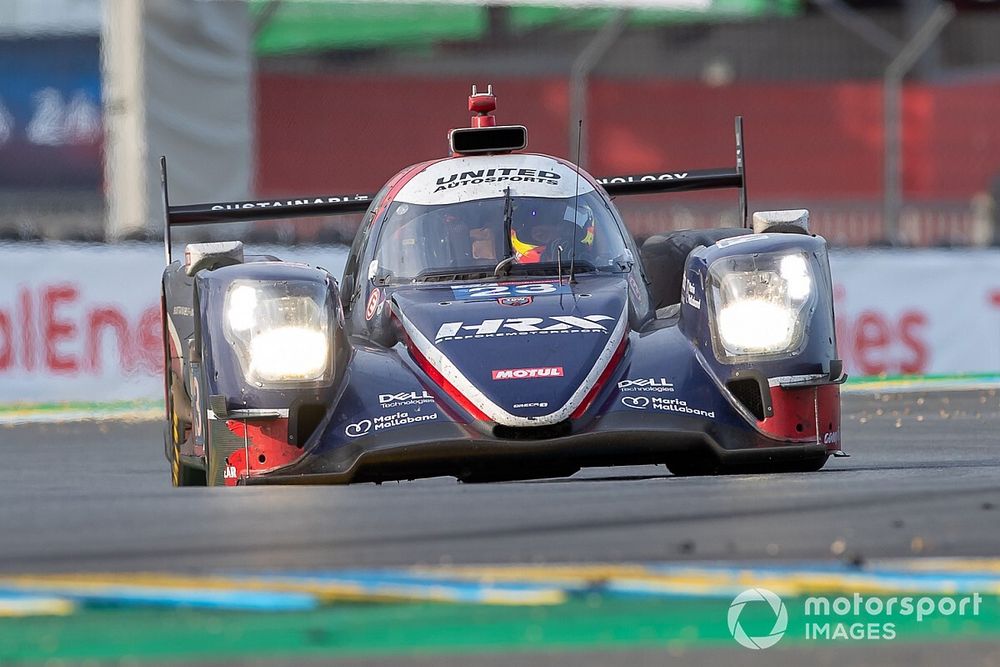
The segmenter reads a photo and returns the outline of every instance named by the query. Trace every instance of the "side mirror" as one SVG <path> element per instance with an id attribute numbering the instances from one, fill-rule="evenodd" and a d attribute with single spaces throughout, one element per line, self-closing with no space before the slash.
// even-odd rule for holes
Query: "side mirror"
<path id="1" fill-rule="evenodd" d="M 345 313 L 350 311 L 353 293 L 355 289 L 355 277 L 353 273 L 348 273 L 344 275 L 340 288 L 340 295 L 343 308 Z"/>
<path id="2" fill-rule="evenodd" d="M 244 263 L 244 249 L 242 241 L 227 241 L 225 242 L 191 243 L 186 245 L 184 256 L 184 266 L 186 275 L 191 276 L 204 269 L 210 270 L 224 266 Z"/>
<path id="3" fill-rule="evenodd" d="M 753 233 L 792 233 L 809 234 L 808 222 L 810 213 L 805 209 L 765 211 L 753 213 Z"/>

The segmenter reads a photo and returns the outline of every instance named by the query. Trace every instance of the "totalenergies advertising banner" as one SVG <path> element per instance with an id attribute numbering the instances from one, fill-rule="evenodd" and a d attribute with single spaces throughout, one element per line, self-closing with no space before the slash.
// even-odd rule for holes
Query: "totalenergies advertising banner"
<path id="1" fill-rule="evenodd" d="M 98 403 L 134 400 L 159 400 L 162 396 L 162 349 L 159 294 L 163 259 L 162 248 L 146 245 L 19 244 L 0 247 L 0 405 L 72 402 Z M 830 257 L 834 276 L 839 351 L 851 376 L 918 374 L 988 373 L 1000 371 L 1000 251 L 900 250 L 835 253 Z M 347 252 L 343 247 L 271 248 L 259 252 L 322 265 L 339 278 Z"/>
<path id="2" fill-rule="evenodd" d="M 1000 370 L 1000 251 L 994 250 L 872 250 L 831 253 L 837 326 L 838 350 L 849 373 L 854 377 L 880 375 L 971 374 L 994 373 Z"/>
<path id="3" fill-rule="evenodd" d="M 160 282 L 164 264 L 163 248 L 147 244 L 94 245 L 14 243 L 0 247 L 0 404 L 67 402 L 95 403 L 162 398 L 162 331 L 160 309 Z M 262 252 L 325 266 L 339 277 L 347 252 L 342 247 L 291 252 L 285 248 L 261 248 Z"/>
<path id="4" fill-rule="evenodd" d="M 150 247 L 132 248 L 77 247 L 45 244 L 15 244 L 0 249 L 3 278 L 0 282 L 0 402 L 108 401 L 159 396 L 157 380 L 162 364 L 162 345 L 157 275 L 164 261 Z"/>

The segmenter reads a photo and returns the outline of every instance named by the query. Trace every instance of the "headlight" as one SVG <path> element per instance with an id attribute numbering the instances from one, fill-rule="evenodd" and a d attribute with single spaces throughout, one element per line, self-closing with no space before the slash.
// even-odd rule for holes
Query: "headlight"
<path id="1" fill-rule="evenodd" d="M 710 268 L 710 288 L 717 348 L 721 358 L 782 355 L 793 353 L 802 345 L 809 311 L 814 302 L 814 276 L 807 257 L 804 253 L 772 253 L 728 257 L 716 261 Z"/>
<path id="2" fill-rule="evenodd" d="M 330 366 L 330 325 L 326 285 L 310 282 L 280 281 L 234 281 L 227 293 L 224 309 L 225 317 L 224 331 L 227 339 L 233 346 L 244 374 L 250 382 L 267 383 L 307 382 L 323 379 Z"/>

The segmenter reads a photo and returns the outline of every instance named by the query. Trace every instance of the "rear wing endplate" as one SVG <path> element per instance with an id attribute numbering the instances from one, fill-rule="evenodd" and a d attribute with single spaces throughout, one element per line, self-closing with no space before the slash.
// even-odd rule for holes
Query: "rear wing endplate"
<path id="1" fill-rule="evenodd" d="M 171 206 L 169 202 L 166 156 L 160 156 L 161 187 L 164 215 L 164 245 L 166 264 L 172 262 L 171 239 L 171 228 L 177 226 L 314 216 L 329 216 L 365 212 L 374 198 L 374 194 L 330 195 L 277 199 L 211 203 Z M 736 169 L 713 169 L 664 173 L 660 172 L 602 178 L 596 180 L 611 196 L 620 196 L 727 188 L 739 188 L 739 213 L 743 228 L 748 226 L 742 115 L 735 118 L 736 150 Z"/>

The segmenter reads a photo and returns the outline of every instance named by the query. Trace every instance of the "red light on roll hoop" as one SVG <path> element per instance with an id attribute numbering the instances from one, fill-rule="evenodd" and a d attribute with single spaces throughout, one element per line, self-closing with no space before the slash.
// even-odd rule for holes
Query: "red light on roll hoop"
<path id="1" fill-rule="evenodd" d="M 469 98 L 469 111 L 475 114 L 471 120 L 471 127 L 475 128 L 486 127 L 492 127 L 496 125 L 496 118 L 490 115 L 496 108 L 496 98 L 493 92 L 492 85 L 488 85 L 486 94 L 478 92 L 476 86 L 472 85 L 472 93 Z"/>

